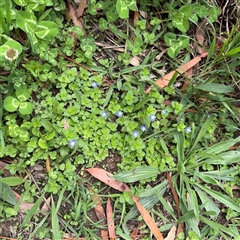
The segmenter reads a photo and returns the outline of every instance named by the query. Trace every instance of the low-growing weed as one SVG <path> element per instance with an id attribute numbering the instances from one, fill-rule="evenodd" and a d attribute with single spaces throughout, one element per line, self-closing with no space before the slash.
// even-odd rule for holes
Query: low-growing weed
<path id="1" fill-rule="evenodd" d="M 113 171 L 122 171 L 114 176 L 116 180 L 129 183 L 132 191 L 121 194 L 106 194 L 114 200 L 114 208 L 118 216 L 117 234 L 124 239 L 129 239 L 130 234 L 127 222 L 133 219 L 141 221 L 131 196 L 137 195 L 141 204 L 162 222 L 161 231 L 168 231 L 179 223 L 184 222 L 186 232 L 178 235 L 178 239 L 215 239 L 220 236 L 226 239 L 230 237 L 237 239 L 239 219 L 239 199 L 235 198 L 232 187 L 239 184 L 239 154 L 238 147 L 239 137 L 234 137 L 239 127 L 239 113 L 238 99 L 231 94 L 239 87 L 239 71 L 238 67 L 239 49 L 239 33 L 236 33 L 237 25 L 233 29 L 222 45 L 217 43 L 217 30 L 214 25 L 221 12 L 215 4 L 204 1 L 169 1 L 102 1 L 90 0 L 85 11 L 86 15 L 82 19 L 88 33 L 76 26 L 72 26 L 64 17 L 67 10 L 64 1 L 51 0 L 38 2 L 31 0 L 2 1 L 0 5 L 0 65 L 2 72 L 0 76 L 0 157 L 12 162 L 4 168 L 11 174 L 28 175 L 28 169 L 37 165 L 46 165 L 46 179 L 40 185 L 43 193 L 39 193 L 35 184 L 28 180 L 24 180 L 22 199 L 17 203 L 7 178 L 1 178 L 0 199 L 0 216 L 5 217 L 17 216 L 22 201 L 27 201 L 33 203 L 20 227 L 30 231 L 38 223 L 28 237 L 63 239 L 66 231 L 71 232 L 74 236 L 98 239 L 98 230 L 102 228 L 101 222 L 92 220 L 88 215 L 95 205 L 91 198 L 92 194 L 84 179 L 84 170 L 89 167 L 99 166 L 112 152 L 121 157 Z M 162 89 L 155 82 L 169 70 L 189 61 L 191 57 L 192 42 L 197 42 L 189 32 L 191 28 L 199 27 L 202 19 L 206 19 L 208 43 L 203 49 L 209 52 L 206 61 L 199 73 L 191 77 L 187 86 L 183 90 L 176 81 L 177 72 L 172 78 L 167 86 Z M 168 193 L 167 188 L 168 182 L 163 180 L 165 171 L 171 175 L 173 186 L 180 200 L 181 216 L 176 214 L 163 195 Z M 40 206 L 45 195 L 51 195 L 51 225 L 48 221 L 50 214 L 40 217 Z M 219 215 L 224 212 L 227 220 L 233 221 L 227 226 L 223 226 L 216 222 Z M 102 188 L 94 183 L 93 191 L 102 193 Z M 137 13 L 139 8 L 141 14 L 130 21 L 133 12 Z M 22 183 L 22 178 L 11 178 L 12 182 Z M 160 204 L 164 207 L 165 213 L 155 207 Z M 153 237 L 147 229 L 144 236 Z M 173 223 L 163 214 L 167 214 L 172 217 Z M 146 94 L 148 86 L 152 85 L 150 93 Z M 96 27 L 98 34 L 90 32 Z M 157 182 L 161 173 L 161 183 Z M 68 205 L 68 210 L 60 208 Z M 187 79 L 183 75 L 181 81 Z M 108 47 L 102 47 L 102 42 Z M 131 65 L 137 59 L 137 64 Z M 111 50 L 117 48 L 119 52 Z"/>

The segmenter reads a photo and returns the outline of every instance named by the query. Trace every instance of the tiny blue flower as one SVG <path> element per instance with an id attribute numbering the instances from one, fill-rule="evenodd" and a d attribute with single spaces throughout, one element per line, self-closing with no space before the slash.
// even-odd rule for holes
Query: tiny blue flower
<path id="1" fill-rule="evenodd" d="M 132 135 L 133 135 L 134 139 L 135 138 L 139 136 L 139 132 L 135 130 Z"/>
<path id="2" fill-rule="evenodd" d="M 97 88 L 98 86 L 99 85 L 95 82 L 92 82 L 92 86 L 93 88 Z"/>
<path id="3" fill-rule="evenodd" d="M 211 115 L 212 114 L 207 114 L 208 119 Z"/>
<path id="4" fill-rule="evenodd" d="M 162 114 L 166 114 L 168 112 L 166 110 L 162 110 Z"/>
<path id="5" fill-rule="evenodd" d="M 122 117 L 123 113 L 123 112 L 119 110 L 118 112 L 117 110 L 116 116 L 118 117 Z"/>
<path id="6" fill-rule="evenodd" d="M 104 111 L 101 113 L 102 117 L 106 118 L 108 116 L 107 112 Z"/>
<path id="7" fill-rule="evenodd" d="M 153 122 L 156 120 L 156 115 L 152 114 L 149 116 L 149 120 Z"/>
<path id="8" fill-rule="evenodd" d="M 185 131 L 187 134 L 191 132 L 191 127 L 186 127 Z"/>
<path id="9" fill-rule="evenodd" d="M 147 129 L 145 125 L 142 125 L 140 128 L 142 132 L 145 132 Z"/>
<path id="10" fill-rule="evenodd" d="M 76 140 L 73 140 L 69 141 L 69 145 L 72 149 L 76 144 Z"/>

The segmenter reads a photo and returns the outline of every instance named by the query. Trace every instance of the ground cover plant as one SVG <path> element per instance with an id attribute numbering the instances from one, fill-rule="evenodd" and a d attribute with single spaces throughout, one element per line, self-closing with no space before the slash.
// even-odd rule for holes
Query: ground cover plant
<path id="1" fill-rule="evenodd" d="M 239 2 L 233 0 L 226 3 L 219 1 L 126 1 L 122 0 L 106 1 L 93 0 L 80 2 L 57 0 L 36 1 L 32 0 L 5 0 L 0 4 L 0 143 L 1 170 L 0 189 L 0 238 L 31 239 L 193 239 L 239 239 L 240 212 L 239 181 L 239 78 L 240 74 L 239 59 Z"/>

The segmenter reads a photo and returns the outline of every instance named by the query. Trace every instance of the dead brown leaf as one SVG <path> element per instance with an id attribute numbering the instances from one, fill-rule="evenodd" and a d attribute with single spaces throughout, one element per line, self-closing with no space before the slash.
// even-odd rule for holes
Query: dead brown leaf
<path id="1" fill-rule="evenodd" d="M 172 226 L 172 227 L 169 232 L 167 236 L 164 240 L 174 240 L 176 236 L 176 228 L 177 230 L 176 226 Z"/>
<path id="2" fill-rule="evenodd" d="M 82 17 L 85 9 L 88 5 L 87 6 L 87 1 L 85 0 L 81 0 L 78 8 L 76 16 L 78 17 L 76 18 L 78 18 Z"/>
<path id="3" fill-rule="evenodd" d="M 84 28 L 82 24 L 78 19 L 75 11 L 72 5 L 70 3 L 69 6 L 69 14 L 72 20 L 74 25 L 77 26 L 79 26 L 81 30 L 85 31 L 84 30 Z"/>
<path id="4" fill-rule="evenodd" d="M 106 211 L 107 219 L 108 229 L 110 240 L 116 238 L 116 234 L 114 220 L 113 215 L 114 217 L 113 212 L 113 210 L 110 198 L 109 197 L 107 203 L 106 207 Z"/>
<path id="5" fill-rule="evenodd" d="M 152 218 L 147 210 L 139 203 L 137 198 L 133 196 L 132 197 L 132 198 L 136 205 L 139 211 L 140 212 L 143 219 L 148 226 L 152 233 L 155 237 L 158 240 L 163 240 L 163 237 L 156 224 Z"/>
<path id="6" fill-rule="evenodd" d="M 91 175 L 108 185 L 113 188 L 121 192 L 128 191 L 130 191 L 130 188 L 125 184 L 112 178 L 113 174 L 110 173 L 102 169 L 98 168 L 90 168 L 85 170 L 91 174 Z"/>
<path id="7" fill-rule="evenodd" d="M 163 88 L 168 85 L 169 82 L 175 73 L 175 72 L 179 73 L 177 75 L 178 77 L 181 73 L 182 74 L 186 73 L 186 71 L 196 65 L 200 60 L 208 55 L 208 53 L 206 52 L 196 57 L 185 64 L 184 64 L 180 67 L 173 71 L 162 77 L 158 80 L 157 79 L 156 84 L 161 88 Z M 146 90 L 146 93 L 149 93 L 151 89 L 151 87 Z"/>

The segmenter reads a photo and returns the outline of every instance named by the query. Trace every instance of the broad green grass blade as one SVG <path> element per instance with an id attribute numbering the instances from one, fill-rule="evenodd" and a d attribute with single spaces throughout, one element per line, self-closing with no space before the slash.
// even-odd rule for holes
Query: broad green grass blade
<path id="1" fill-rule="evenodd" d="M 4 202 L 5 201 L 14 206 L 17 204 L 17 200 L 12 190 L 7 184 L 3 182 L 1 178 L 0 179 L 0 200 L 1 198 Z"/>
<path id="2" fill-rule="evenodd" d="M 139 195 L 138 195 L 140 198 L 149 197 L 158 193 L 162 193 L 162 192 L 164 193 L 166 189 L 165 187 L 168 183 L 167 179 L 166 181 L 165 181 L 158 185 L 152 188 L 146 190 L 146 191 L 139 193 Z"/>
<path id="3" fill-rule="evenodd" d="M 24 225 L 28 223 L 31 219 L 38 211 L 38 209 L 41 203 L 42 203 L 42 200 L 44 196 L 43 194 L 36 202 L 33 206 L 27 213 L 24 219 L 24 220 L 20 226 L 20 227 L 24 227 Z"/>
<path id="4" fill-rule="evenodd" d="M 204 83 L 206 84 L 202 84 L 195 87 L 196 89 L 200 89 L 204 91 L 218 93 L 228 93 L 233 91 L 233 88 L 231 86 L 227 86 L 222 84 L 214 83 Z"/>
<path id="5" fill-rule="evenodd" d="M 213 114 L 204 122 L 204 123 L 200 128 L 200 130 L 197 136 L 195 141 L 192 146 L 189 152 L 191 153 L 191 152 L 201 140 L 203 138 L 204 138 L 205 135 L 209 127 L 213 121 L 215 117 Z"/>
<path id="6" fill-rule="evenodd" d="M 6 178 L 2 178 L 1 181 L 5 183 L 9 186 L 16 186 L 22 184 L 24 180 L 22 178 L 18 177 L 4 177 Z"/>
<path id="7" fill-rule="evenodd" d="M 198 178 L 200 178 L 206 183 L 212 184 L 215 185 L 220 185 L 220 184 L 217 180 L 210 176 L 206 175 L 203 173 L 199 172 L 198 174 Z"/>
<path id="8" fill-rule="evenodd" d="M 222 203 L 229 208 L 234 209 L 232 210 L 239 212 L 240 214 L 240 205 L 233 200 L 233 199 L 228 196 L 214 190 L 208 188 L 200 184 L 196 183 L 195 183 L 198 187 L 208 194 Z"/>
<path id="9" fill-rule="evenodd" d="M 51 198 L 52 202 L 52 217 L 51 215 L 52 219 L 52 227 L 53 235 L 53 239 L 62 239 L 61 236 L 60 230 L 58 217 L 57 214 L 57 210 L 55 206 L 55 204 L 53 198 L 53 197 Z"/>
<path id="10" fill-rule="evenodd" d="M 190 210 L 186 212 L 183 216 L 179 217 L 178 222 L 185 222 L 194 217 L 195 215 L 194 216 L 194 211 L 192 210 Z"/>
<path id="11" fill-rule="evenodd" d="M 223 141 L 214 145 L 210 147 L 206 150 L 206 154 L 218 154 L 226 151 L 235 144 L 240 141 L 240 135 L 238 138 L 234 139 L 226 140 L 228 141 Z"/>
<path id="12" fill-rule="evenodd" d="M 221 231 L 224 232 L 229 235 L 233 237 L 238 237 L 240 236 L 236 236 L 234 232 L 229 228 L 225 227 L 225 226 L 220 224 L 207 219 L 208 218 L 206 218 L 202 216 L 200 216 L 200 220 L 204 222 L 204 223 L 208 225 L 213 229 L 216 231 L 221 232 Z"/>
<path id="13" fill-rule="evenodd" d="M 198 221 L 199 217 L 199 207 L 197 197 L 195 191 L 191 190 L 193 189 L 188 188 L 189 198 L 188 197 L 188 202 L 189 210 L 192 209 L 193 209 L 194 213 L 195 216 Z"/>
<path id="14" fill-rule="evenodd" d="M 219 180 L 220 181 L 232 181 L 236 182 L 237 181 L 238 169 L 237 167 L 230 167 L 232 168 L 218 170 L 210 171 L 208 171 L 200 173 L 201 174 L 206 176 L 210 176 L 211 177 Z M 237 177 L 234 177 L 235 176 Z"/>
<path id="15" fill-rule="evenodd" d="M 112 177 L 116 180 L 121 181 L 126 183 L 130 183 L 143 180 L 148 179 L 152 177 L 156 177 L 160 172 L 158 169 L 158 168 L 147 166 L 141 166 L 132 170 L 123 172 L 115 175 Z"/>
<path id="16" fill-rule="evenodd" d="M 207 156 L 206 159 L 201 159 L 199 162 L 199 164 L 204 165 L 204 164 L 221 165 L 227 165 L 235 163 L 238 163 L 240 158 L 240 152 L 232 150 L 233 151 L 230 151 L 224 152 L 216 156 L 217 155 L 211 154 L 209 155 L 204 152 L 205 153 L 201 154 L 202 156 L 206 155 Z"/>
<path id="17" fill-rule="evenodd" d="M 213 202 L 211 198 L 210 198 L 202 191 L 197 187 L 195 187 L 195 189 L 198 195 L 201 200 L 202 204 L 203 204 L 206 211 L 211 211 L 215 212 L 215 216 L 211 215 L 210 216 L 213 220 L 217 218 L 217 217 L 220 212 L 220 210 L 217 205 Z"/>
<path id="18" fill-rule="evenodd" d="M 182 133 L 175 131 L 174 134 L 174 138 L 177 144 L 177 149 L 178 159 L 178 163 L 179 161 L 182 162 L 184 161 L 184 137 Z"/>
<path id="19" fill-rule="evenodd" d="M 114 87 L 113 89 L 113 85 L 111 86 L 110 87 L 108 90 L 105 101 L 103 107 L 104 108 L 107 106 L 110 100 L 113 93 Z"/>
<path id="20" fill-rule="evenodd" d="M 162 148 L 165 154 L 169 154 L 169 151 L 165 142 L 162 136 L 159 136 L 159 141 Z"/>
<path id="21" fill-rule="evenodd" d="M 162 204 L 164 209 L 176 220 L 177 220 L 175 214 L 173 210 L 166 201 L 163 197 L 163 196 L 157 193 L 158 194 L 156 194 L 159 200 Z"/>

